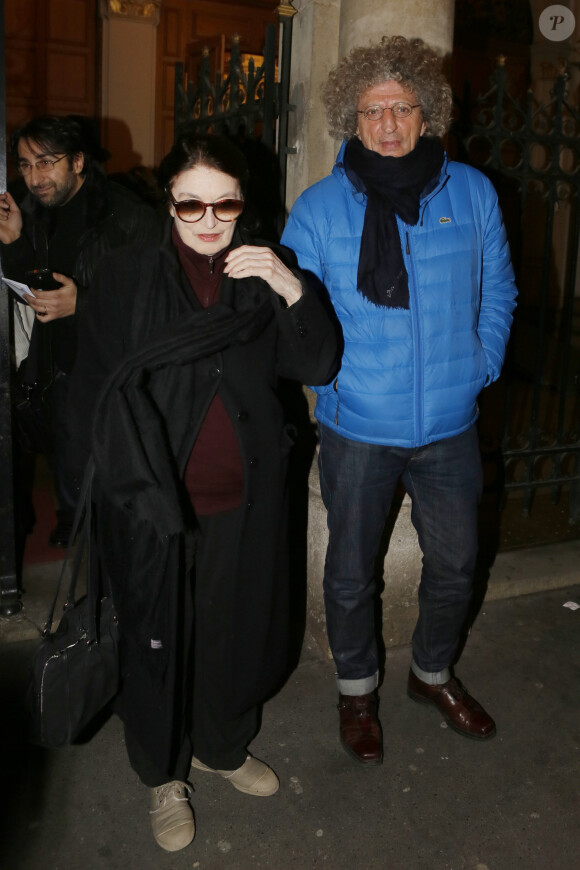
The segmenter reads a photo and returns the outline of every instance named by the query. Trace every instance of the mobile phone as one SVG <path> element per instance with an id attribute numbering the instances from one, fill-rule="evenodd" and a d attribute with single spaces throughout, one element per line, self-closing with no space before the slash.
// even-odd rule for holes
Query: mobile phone
<path id="1" fill-rule="evenodd" d="M 34 290 L 52 290 L 57 289 L 63 285 L 59 282 L 55 280 L 50 269 L 46 268 L 41 268 L 37 269 L 32 269 L 25 272 L 25 283 Z"/>

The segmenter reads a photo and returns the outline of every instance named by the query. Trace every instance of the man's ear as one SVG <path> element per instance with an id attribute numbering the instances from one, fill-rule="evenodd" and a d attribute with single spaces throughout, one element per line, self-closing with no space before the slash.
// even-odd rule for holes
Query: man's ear
<path id="1" fill-rule="evenodd" d="M 83 152 L 78 152 L 72 155 L 72 167 L 74 172 L 79 175 L 83 172 L 84 168 L 84 156 Z"/>

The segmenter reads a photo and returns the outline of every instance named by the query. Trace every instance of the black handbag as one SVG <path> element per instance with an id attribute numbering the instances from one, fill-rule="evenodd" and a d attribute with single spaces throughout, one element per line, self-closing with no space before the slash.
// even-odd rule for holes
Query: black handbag
<path id="1" fill-rule="evenodd" d="M 118 636 L 117 619 L 111 597 L 100 597 L 99 583 L 89 563 L 87 595 L 75 601 L 75 592 L 85 549 L 91 534 L 90 486 L 95 466 L 90 459 L 84 479 L 71 536 L 71 548 L 82 518 L 83 522 L 74 562 L 64 613 L 56 630 L 51 630 L 56 604 L 69 555 L 65 559 L 50 612 L 35 654 L 28 694 L 28 702 L 30 721 L 30 738 L 33 742 L 48 748 L 60 747 L 74 742 L 117 693 L 119 683 Z"/>

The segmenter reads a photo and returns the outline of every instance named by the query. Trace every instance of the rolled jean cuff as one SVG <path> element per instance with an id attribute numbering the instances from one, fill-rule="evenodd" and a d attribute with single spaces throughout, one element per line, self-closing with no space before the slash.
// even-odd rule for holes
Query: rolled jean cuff
<path id="1" fill-rule="evenodd" d="M 424 671 L 417 666 L 413 659 L 411 665 L 411 669 L 415 676 L 422 681 L 430 685 L 441 685 L 448 681 L 451 677 L 451 673 L 449 668 L 446 668 L 441 671 L 435 672 L 430 672 Z"/>
<path id="2" fill-rule="evenodd" d="M 377 688 L 379 676 L 377 671 L 371 676 L 360 679 L 342 679 L 336 674 L 336 680 L 339 691 L 342 695 L 359 696 L 371 693 Z"/>

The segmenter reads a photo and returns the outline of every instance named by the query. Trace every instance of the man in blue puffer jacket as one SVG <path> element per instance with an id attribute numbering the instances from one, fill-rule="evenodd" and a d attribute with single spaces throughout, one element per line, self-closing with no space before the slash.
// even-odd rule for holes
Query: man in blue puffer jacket
<path id="1" fill-rule="evenodd" d="M 329 542 L 325 564 L 324 587 L 328 635 L 337 670 L 341 744 L 360 763 L 382 762 L 382 736 L 377 714 L 378 659 L 374 617 L 376 588 L 373 568 L 395 488 L 400 478 L 412 500 L 412 518 L 423 554 L 418 620 L 413 636 L 408 692 L 412 699 L 436 706 L 453 729 L 472 738 L 487 739 L 495 733 L 494 721 L 451 672 L 470 604 L 477 547 L 477 509 L 482 487 L 481 461 L 476 430 L 478 393 L 500 375 L 517 295 L 507 239 L 494 188 L 486 177 L 469 166 L 447 161 L 439 139 L 449 127 L 452 92 L 441 71 L 441 59 L 419 39 L 384 38 L 379 45 L 355 49 L 330 74 L 323 93 L 331 134 L 344 139 L 332 174 L 305 191 L 293 207 L 282 241 L 296 251 L 301 268 L 313 271 L 326 286 L 344 332 L 344 355 L 338 376 L 329 387 L 316 388 L 320 443 L 319 466 L 322 496 L 328 512 Z"/>

